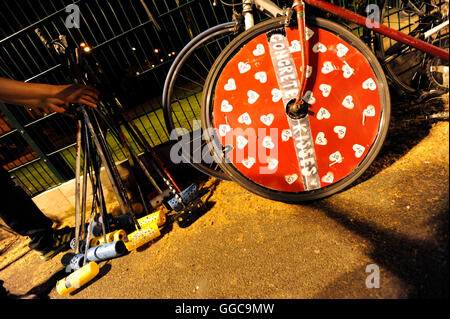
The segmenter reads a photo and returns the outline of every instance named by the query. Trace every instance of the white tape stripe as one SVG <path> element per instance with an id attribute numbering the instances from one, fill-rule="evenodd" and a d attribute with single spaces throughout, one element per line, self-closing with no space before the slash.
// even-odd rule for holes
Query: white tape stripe
<path id="1" fill-rule="evenodd" d="M 269 49 L 275 72 L 279 88 L 282 93 L 283 106 L 286 106 L 289 101 L 297 97 L 299 84 L 299 80 L 295 64 L 289 49 L 289 43 L 285 36 L 285 30 L 280 28 L 280 33 L 272 33 L 267 34 Z M 292 119 L 286 114 L 291 130 L 303 183 L 306 191 L 320 188 L 320 177 L 318 173 L 316 156 L 314 148 L 314 143 L 310 127 L 308 115 L 301 119 Z"/>

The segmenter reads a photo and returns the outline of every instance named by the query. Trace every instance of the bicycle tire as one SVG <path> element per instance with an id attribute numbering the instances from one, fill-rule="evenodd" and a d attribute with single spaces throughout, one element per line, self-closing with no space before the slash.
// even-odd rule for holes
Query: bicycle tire
<path id="1" fill-rule="evenodd" d="M 252 50 L 257 51 L 256 43 L 262 43 L 267 52 L 269 34 L 286 32 L 291 39 L 298 39 L 298 31 L 295 25 L 284 27 L 284 18 L 277 18 L 261 23 L 243 33 L 235 39 L 217 59 L 208 77 L 203 93 L 203 100 L 202 119 L 203 129 L 208 139 L 208 145 L 215 150 L 216 159 L 222 168 L 230 177 L 234 181 L 246 189 L 258 195 L 274 200 L 293 203 L 314 200 L 329 196 L 346 188 L 358 178 L 368 167 L 373 161 L 380 150 L 386 137 L 390 118 L 390 99 L 388 85 L 382 68 L 370 49 L 357 37 L 344 27 L 328 20 L 320 18 L 309 18 L 306 25 L 318 34 L 316 38 L 310 37 L 315 40 L 322 36 L 339 41 L 347 46 L 348 50 L 347 62 L 351 64 L 357 60 L 364 60 L 375 80 L 376 88 L 372 97 L 380 103 L 376 107 L 376 112 L 373 118 L 376 122 L 367 123 L 367 128 L 371 125 L 372 140 L 367 139 L 367 146 L 363 152 L 364 156 L 357 154 L 362 158 L 346 172 L 344 176 L 340 177 L 336 168 L 330 169 L 326 164 L 321 167 L 322 161 L 317 169 L 321 172 L 320 179 L 324 185 L 314 189 L 305 187 L 300 163 L 294 141 L 295 130 L 289 129 L 292 135 L 283 141 L 278 132 L 272 144 L 283 148 L 279 153 L 283 152 L 282 158 L 278 157 L 277 172 L 266 178 L 257 168 L 261 169 L 263 162 L 269 169 L 272 162 L 267 158 L 260 160 L 249 161 L 251 157 L 238 159 L 230 159 L 234 151 L 240 147 L 237 141 L 239 136 L 232 137 L 232 145 L 223 144 L 223 139 L 233 129 L 220 131 L 220 124 L 224 117 L 222 113 L 226 111 L 225 122 L 228 126 L 234 125 L 239 129 L 246 127 L 245 118 L 241 118 L 242 121 L 236 120 L 237 115 L 243 112 L 240 104 L 244 105 L 248 111 L 258 112 L 266 105 L 278 105 L 279 108 L 271 107 L 272 113 L 278 113 L 272 117 L 272 122 L 283 121 L 285 128 L 289 120 L 285 110 L 285 103 L 279 101 L 273 104 L 275 96 L 270 96 L 274 91 L 270 93 L 258 86 L 261 99 L 257 104 L 252 100 L 238 103 L 239 99 L 233 100 L 233 96 L 239 96 L 238 79 L 231 81 L 226 77 L 230 64 L 236 66 L 238 59 L 248 54 L 255 64 L 249 63 L 251 68 L 257 69 L 257 65 L 265 65 L 270 67 L 264 69 L 267 76 L 266 83 L 271 83 L 276 76 L 273 65 L 265 60 L 265 56 L 259 60 L 251 55 Z M 319 98 L 316 82 L 322 77 L 318 72 L 312 71 L 306 86 L 311 89 L 312 94 L 310 94 L 307 102 L 311 102 L 311 110 L 315 114 L 309 118 L 317 124 L 322 107 L 317 111 L 320 103 L 327 101 Z M 311 128 L 311 133 L 313 148 L 317 154 L 324 154 L 323 149 L 319 151 L 318 136 L 321 132 Z M 227 103 L 223 103 L 221 91 L 233 88 L 232 82 L 235 81 L 234 93 L 227 95 L 228 103 L 236 108 L 232 110 L 227 109 Z M 327 130 L 325 134 L 332 145 L 339 145 L 340 141 Z M 342 95 L 336 88 L 333 95 L 328 95 L 333 102 Z M 325 184 L 325 177 L 331 177 L 329 173 L 323 174 L 324 169 L 334 174 L 335 179 L 328 179 Z M 258 120 L 259 112 L 255 118 L 252 114 L 254 124 L 263 122 L 263 116 Z M 355 72 L 355 79 L 359 79 L 367 74 L 361 71 L 359 75 Z M 263 138 L 258 134 L 254 140 L 264 142 L 267 136 Z M 229 153 L 219 155 L 219 151 L 223 149 L 231 149 Z M 318 61 L 322 58 L 320 49 L 314 58 Z M 332 44 L 328 46 L 330 54 L 337 47 Z M 311 98 L 316 96 L 318 104 L 313 105 Z M 328 118 L 324 114 L 320 120 L 332 118 L 328 111 Z M 350 158 L 349 152 L 342 150 L 344 156 Z M 286 175 L 287 171 L 292 170 L 296 174 Z M 354 106 L 355 111 L 362 111 L 361 107 Z M 329 112 L 344 112 L 336 108 Z M 235 70 L 236 77 L 242 76 Z M 247 92 L 248 98 L 252 99 L 252 95 Z M 316 63 L 312 70 L 318 70 Z M 324 72 L 325 62 L 320 72 Z M 255 103 L 250 110 L 250 102 Z M 283 146 L 282 143 L 291 143 L 287 146 Z M 345 121 L 345 114 L 340 117 Z M 296 63 L 296 71 L 300 69 Z M 278 125 L 277 130 L 284 127 Z M 310 57 L 313 55 L 310 47 Z M 356 155 L 355 143 L 353 149 Z M 306 154 L 302 152 L 303 160 Z M 367 91 L 363 84 L 363 91 Z M 301 58 L 297 56 L 297 62 Z M 223 104 L 225 109 L 221 110 Z M 331 109 L 332 105 L 326 107 Z M 249 150 L 243 148 L 244 152 Z"/>
<path id="2" fill-rule="evenodd" d="M 430 87 L 431 87 L 439 94 L 444 94 L 449 92 L 449 86 L 448 79 L 445 79 L 445 67 L 448 71 L 449 63 L 440 59 L 436 57 L 432 57 L 428 59 L 426 67 L 427 77 L 430 83 Z M 442 47 L 449 49 L 449 38 L 448 36 L 444 39 L 445 43 Z"/>
<path id="3" fill-rule="evenodd" d="M 428 92 L 435 89 L 428 80 L 428 76 L 426 70 L 429 58 L 433 58 L 425 53 L 401 43 L 388 38 L 380 34 L 376 33 L 374 44 L 374 48 L 377 56 L 384 69 L 386 75 L 392 82 L 394 86 L 407 94 L 411 94 L 419 96 L 424 92 Z M 387 0 L 382 3 L 381 15 L 383 18 L 381 23 L 386 25 L 395 29 L 402 29 L 402 31 L 413 36 L 421 35 L 423 29 L 418 22 L 409 23 L 415 20 L 420 21 L 419 17 L 414 12 L 410 12 L 406 17 L 401 15 L 401 10 L 397 15 L 402 19 L 398 21 L 394 18 L 389 18 L 389 1 Z M 419 9 L 425 11 L 429 11 L 431 7 L 424 2 Z M 404 19 L 408 19 L 409 26 L 402 25 Z M 443 2 L 439 2 L 437 5 L 441 6 Z M 435 42 L 434 45 L 440 45 Z"/>
<path id="4" fill-rule="evenodd" d="M 229 180 L 229 177 L 223 172 L 218 164 L 214 162 L 205 162 L 203 153 L 200 159 L 192 151 L 199 146 L 194 144 L 194 139 L 203 136 L 194 132 L 195 128 L 188 123 L 183 123 L 183 119 L 180 120 L 176 114 L 180 109 L 186 121 L 188 118 L 197 120 L 196 112 L 200 113 L 201 105 L 197 97 L 201 92 L 207 75 L 215 59 L 225 46 L 222 40 L 229 42 L 227 38 L 231 36 L 235 33 L 237 26 L 236 22 L 227 22 L 213 27 L 201 33 L 195 37 L 182 49 L 173 62 L 166 77 L 163 91 L 162 100 L 163 111 L 165 123 L 169 133 L 176 131 L 177 138 L 179 142 L 186 138 L 189 146 L 181 149 L 180 154 L 184 160 L 206 175 L 223 180 Z M 192 82 L 193 88 L 187 88 L 186 83 L 183 83 L 184 87 L 180 88 L 179 82 L 186 82 Z M 186 76 L 186 73 L 197 73 L 195 79 L 191 79 Z M 183 108 L 182 103 L 188 103 L 188 111 Z M 206 53 L 200 51 L 207 51 L 208 59 L 202 59 Z M 212 44 L 217 46 L 209 49 L 208 46 Z M 202 141 L 200 146 L 202 150 L 205 145 Z"/>

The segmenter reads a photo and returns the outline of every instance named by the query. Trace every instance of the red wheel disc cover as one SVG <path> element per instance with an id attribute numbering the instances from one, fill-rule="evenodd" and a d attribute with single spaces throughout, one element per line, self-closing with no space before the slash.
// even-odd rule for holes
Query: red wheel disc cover
<path id="1" fill-rule="evenodd" d="M 308 190 L 302 176 L 296 144 L 299 140 L 294 141 L 293 135 L 283 100 L 280 96 L 280 68 L 276 72 L 273 62 L 274 53 L 267 34 L 261 34 L 244 45 L 235 56 L 231 58 L 222 71 L 216 84 L 213 104 L 212 121 L 222 145 L 232 145 L 232 149 L 226 156 L 240 173 L 258 184 L 270 189 L 286 192 L 298 192 Z M 308 33 L 309 58 L 307 72 L 307 82 L 305 91 L 310 108 L 309 121 L 311 142 L 315 155 L 316 176 L 321 179 L 318 188 L 333 184 L 346 177 L 363 161 L 375 140 L 380 124 L 381 117 L 380 98 L 375 76 L 367 60 L 358 50 L 328 31 L 312 27 Z M 298 30 L 294 28 L 287 28 L 285 38 L 290 47 L 289 51 L 299 78 L 302 71 L 301 56 L 298 50 Z M 286 75 L 283 90 L 289 89 L 289 74 Z"/>

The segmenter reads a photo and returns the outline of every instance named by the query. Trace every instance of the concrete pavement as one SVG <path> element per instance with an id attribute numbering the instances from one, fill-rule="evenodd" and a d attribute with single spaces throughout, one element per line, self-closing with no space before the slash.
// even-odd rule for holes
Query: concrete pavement
<path id="1" fill-rule="evenodd" d="M 385 147 L 373 165 L 354 186 L 345 191 L 325 199 L 301 205 L 284 204 L 259 197 L 230 182 L 207 181 L 209 211 L 187 228 L 169 227 L 158 240 L 124 257 L 100 263 L 100 273 L 93 281 L 70 296 L 60 297 L 54 288 L 57 280 L 64 276 L 59 257 L 44 263 L 33 252 L 27 253 L 21 238 L 9 248 L 25 252 L 24 256 L 0 271 L 0 279 L 5 280 L 5 287 L 15 294 L 36 293 L 43 298 L 135 298 L 139 299 L 154 298 L 288 298 L 387 298 L 448 297 L 449 131 L 448 122 L 441 122 L 433 127 L 408 123 L 402 118 L 391 131 Z M 369 264 L 379 268 L 380 288 L 367 288 L 366 279 L 372 272 L 365 272 Z"/>

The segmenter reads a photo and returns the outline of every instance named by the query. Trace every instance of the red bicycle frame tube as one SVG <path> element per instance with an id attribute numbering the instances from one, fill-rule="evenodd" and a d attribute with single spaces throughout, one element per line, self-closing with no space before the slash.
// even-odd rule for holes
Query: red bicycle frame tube
<path id="1" fill-rule="evenodd" d="M 445 61 L 449 62 L 449 52 L 443 49 L 401 32 L 386 26 L 380 23 L 376 24 L 371 19 L 370 22 L 374 25 L 371 29 L 378 33 L 382 34 L 388 37 L 424 52 L 437 57 Z M 322 0 L 304 0 L 307 4 L 314 6 L 362 26 L 367 27 L 367 18 L 357 14 L 351 11 Z M 299 1 L 297 0 L 293 2 L 295 3 Z"/>
<path id="2" fill-rule="evenodd" d="M 306 79 L 306 68 L 308 64 L 308 51 L 307 42 L 305 36 L 305 19 L 304 0 L 294 0 L 293 7 L 297 14 L 298 28 L 301 46 L 302 46 L 301 51 L 302 51 L 301 56 L 301 60 L 303 68 L 304 68 L 300 79 L 299 90 L 296 102 L 294 102 L 298 105 L 303 103 L 302 99 L 303 93 L 303 88 L 305 87 Z"/>

